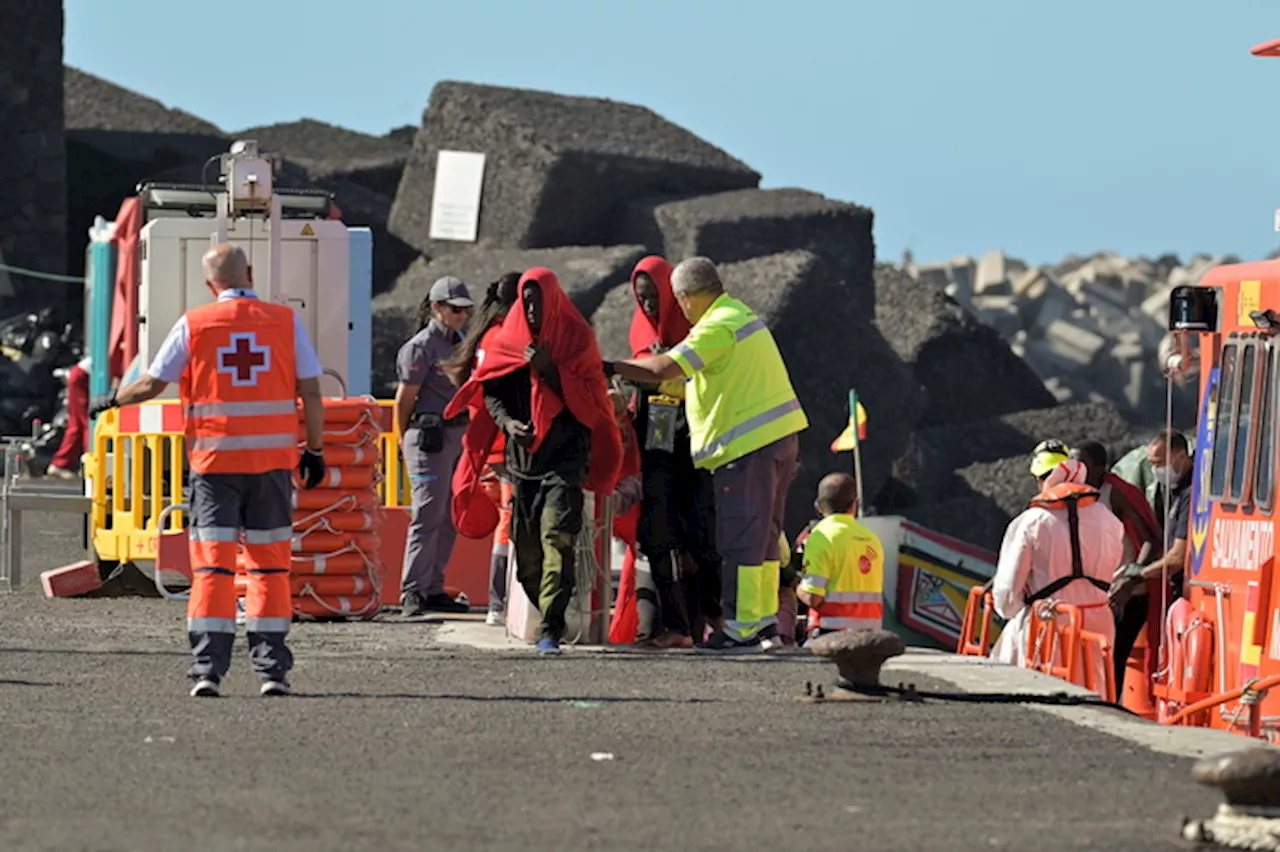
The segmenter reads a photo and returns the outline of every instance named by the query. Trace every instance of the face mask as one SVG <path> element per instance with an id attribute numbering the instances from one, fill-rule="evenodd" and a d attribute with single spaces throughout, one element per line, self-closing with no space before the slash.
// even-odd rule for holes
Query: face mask
<path id="1" fill-rule="evenodd" d="M 1153 468 L 1153 472 L 1158 482 L 1168 487 L 1174 486 L 1178 478 L 1177 475 L 1171 467 L 1166 466 L 1164 467 L 1157 467 Z"/>

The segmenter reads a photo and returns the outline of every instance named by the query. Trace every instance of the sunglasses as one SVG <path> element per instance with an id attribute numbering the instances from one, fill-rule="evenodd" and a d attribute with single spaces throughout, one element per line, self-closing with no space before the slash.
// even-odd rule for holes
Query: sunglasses
<path id="1" fill-rule="evenodd" d="M 467 307 L 458 306 L 450 304 L 446 304 L 447 309 L 454 314 L 460 314 L 468 312 L 471 309 Z"/>

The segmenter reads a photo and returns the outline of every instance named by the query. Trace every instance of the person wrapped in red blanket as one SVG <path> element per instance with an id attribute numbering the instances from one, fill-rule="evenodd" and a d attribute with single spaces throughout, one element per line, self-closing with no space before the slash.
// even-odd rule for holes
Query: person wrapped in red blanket
<path id="1" fill-rule="evenodd" d="M 704 619 L 717 625 L 720 615 L 720 557 L 715 544 L 714 490 L 710 473 L 693 468 L 689 432 L 684 413 L 684 379 L 677 379 L 658 385 L 638 386 L 635 424 L 642 450 L 643 500 L 637 533 L 638 547 L 649 563 L 657 598 L 656 608 L 646 601 L 640 608 L 636 641 L 652 648 L 689 648 L 703 637 Z M 636 305 L 629 334 L 630 350 L 635 358 L 665 352 L 686 338 L 691 326 L 676 301 L 671 284 L 672 266 L 660 256 L 647 256 L 637 263 L 631 277 Z"/>
<path id="2" fill-rule="evenodd" d="M 527 270 L 519 281 L 516 306 L 485 341 L 484 356 L 444 412 L 447 419 L 467 408 L 473 413 L 463 444 L 463 456 L 454 472 L 452 513 L 459 533 L 482 538 L 497 525 L 497 510 L 478 485 L 485 461 L 499 431 L 506 436 L 506 469 L 514 484 L 512 538 L 517 560 L 517 577 L 530 601 L 538 601 L 542 619 L 538 653 L 557 654 L 565 626 L 565 612 L 574 592 L 575 566 L 574 542 L 583 524 L 584 489 L 610 496 L 617 488 L 622 458 L 621 439 L 594 333 L 547 268 Z"/>
<path id="3" fill-rule="evenodd" d="M 492 443 L 480 480 L 489 486 L 484 490 L 497 509 L 497 525 L 494 531 L 491 555 L 487 625 L 498 626 L 505 623 L 512 501 L 514 497 L 514 487 L 505 469 L 505 437 L 500 432 Z M 450 361 L 442 365 L 455 387 L 462 387 L 483 355 L 485 344 L 498 329 L 516 300 L 518 283 L 523 273 L 509 272 L 488 285 L 484 299 L 471 319 L 469 330 Z"/>

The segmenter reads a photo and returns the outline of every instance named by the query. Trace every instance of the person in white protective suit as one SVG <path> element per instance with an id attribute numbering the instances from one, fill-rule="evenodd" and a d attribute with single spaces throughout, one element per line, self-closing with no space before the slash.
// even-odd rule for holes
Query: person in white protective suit
<path id="1" fill-rule="evenodd" d="M 1027 508 L 1006 529 L 991 590 L 996 613 L 1008 620 L 989 656 L 993 661 L 1022 666 L 1025 660 L 1032 607 L 1037 601 L 1050 600 L 1080 606 L 1084 629 L 1102 635 L 1109 645 L 1114 645 L 1115 624 L 1107 599 L 1111 581 L 1124 556 L 1124 525 L 1099 498 L 1099 493 L 1085 484 L 1088 468 L 1077 460 L 1061 461 L 1040 478 L 1041 491 Z M 1105 665 L 1098 654 L 1094 662 L 1096 684 L 1105 683 Z"/>

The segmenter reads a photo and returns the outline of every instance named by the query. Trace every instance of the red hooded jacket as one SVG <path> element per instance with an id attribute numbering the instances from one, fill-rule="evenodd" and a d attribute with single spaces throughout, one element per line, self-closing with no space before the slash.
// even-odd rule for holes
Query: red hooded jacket
<path id="1" fill-rule="evenodd" d="M 651 346 L 656 342 L 669 348 L 682 341 L 688 334 L 691 327 L 676 301 L 671 283 L 672 266 L 660 256 L 650 255 L 639 261 L 633 271 L 631 281 L 637 304 L 632 321 L 629 338 L 633 357 L 642 357 L 654 354 Z M 635 293 L 636 280 L 640 273 L 646 273 L 654 282 L 658 290 L 659 300 L 659 317 L 657 321 L 648 316 L 640 306 L 638 297 Z"/>
<path id="2" fill-rule="evenodd" d="M 591 446 L 586 489 L 604 495 L 612 494 L 617 485 L 622 458 L 621 436 L 607 392 L 608 387 L 593 330 L 562 290 L 554 273 L 544 267 L 527 270 L 518 283 L 516 304 L 501 324 L 484 337 L 484 357 L 444 411 L 445 420 L 459 415 L 465 407 L 472 414 L 463 442 L 462 455 L 453 476 L 451 512 L 457 532 L 467 537 L 482 538 L 497 526 L 497 510 L 479 487 L 483 467 L 499 431 L 483 401 L 483 383 L 527 367 L 525 349 L 534 343 L 546 350 L 559 375 L 563 398 L 531 371 L 532 394 L 531 401 L 534 439 L 531 449 L 536 451 L 549 430 L 551 422 L 567 406 L 573 417 L 591 432 Z M 542 296 L 542 324 L 537 337 L 530 331 L 523 305 L 525 285 L 536 281 Z"/>

